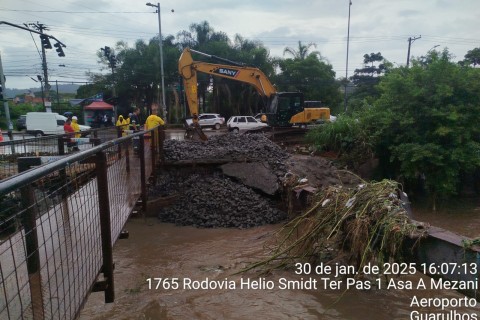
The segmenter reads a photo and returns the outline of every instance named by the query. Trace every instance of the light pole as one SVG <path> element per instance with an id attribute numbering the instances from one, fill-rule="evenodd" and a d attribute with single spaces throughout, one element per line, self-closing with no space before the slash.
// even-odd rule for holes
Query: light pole
<path id="1" fill-rule="evenodd" d="M 347 96 L 348 76 L 348 70 L 349 50 L 349 44 L 350 24 L 350 17 L 352 1 L 350 0 L 349 1 L 349 7 L 348 20 L 347 39 L 347 43 L 346 62 L 346 72 L 345 79 L 344 98 L 344 111 L 347 112 Z"/>
<path id="2" fill-rule="evenodd" d="M 436 45 L 434 46 L 429 50 L 427 51 L 427 55 L 433 50 L 437 47 L 441 46 L 440 45 Z"/>
<path id="3" fill-rule="evenodd" d="M 159 42 L 160 58 L 161 74 L 162 96 L 162 102 L 164 121 L 165 119 L 166 122 L 167 118 L 166 112 L 167 113 L 165 101 L 165 96 L 164 77 L 163 56 L 163 45 L 161 29 L 161 19 L 160 6 L 160 2 L 155 5 L 149 2 L 150 3 L 146 3 L 147 6 L 155 7 L 157 10 L 158 15 L 159 31 Z"/>

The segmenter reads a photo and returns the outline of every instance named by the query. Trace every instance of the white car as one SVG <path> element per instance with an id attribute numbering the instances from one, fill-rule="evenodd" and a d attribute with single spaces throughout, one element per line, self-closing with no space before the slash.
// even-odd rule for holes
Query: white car
<path id="1" fill-rule="evenodd" d="M 268 126 L 267 124 L 256 120 L 254 117 L 250 116 L 233 116 L 228 120 L 227 124 L 228 130 L 237 133 L 240 131 L 255 129 Z"/>
<path id="2" fill-rule="evenodd" d="M 221 115 L 219 114 L 207 113 L 202 113 L 204 114 L 199 114 L 198 118 L 200 127 L 209 127 L 218 130 L 222 127 L 221 126 L 225 124 L 225 118 L 221 117 Z M 192 125 L 192 118 L 187 118 L 185 120 L 188 126 Z"/>

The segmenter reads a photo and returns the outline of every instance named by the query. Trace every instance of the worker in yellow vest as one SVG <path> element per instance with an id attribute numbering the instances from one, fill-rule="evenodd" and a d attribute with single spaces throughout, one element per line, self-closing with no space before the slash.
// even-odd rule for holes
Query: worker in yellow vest
<path id="1" fill-rule="evenodd" d="M 151 114 L 151 115 L 147 117 L 144 127 L 144 130 L 147 131 L 158 126 L 166 124 L 162 118 L 155 114 Z M 147 133 L 146 135 L 147 137 L 151 134 Z M 158 138 L 158 135 L 156 135 L 156 138 Z"/>

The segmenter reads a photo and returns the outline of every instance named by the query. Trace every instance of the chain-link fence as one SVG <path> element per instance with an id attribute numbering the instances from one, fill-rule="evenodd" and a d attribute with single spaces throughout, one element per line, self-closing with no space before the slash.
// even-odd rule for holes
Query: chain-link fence
<path id="1" fill-rule="evenodd" d="M 90 291 L 104 291 L 106 303 L 114 301 L 114 292 L 112 246 L 121 235 L 123 227 L 138 200 L 142 199 L 143 210 L 146 210 L 146 180 L 152 173 L 158 160 L 162 146 L 157 134 L 152 134 L 152 138 L 145 138 L 145 131 L 110 141 L 81 152 L 68 155 L 54 161 L 41 156 L 17 157 L 19 175 L 0 182 L 0 319 L 75 319 Z"/>

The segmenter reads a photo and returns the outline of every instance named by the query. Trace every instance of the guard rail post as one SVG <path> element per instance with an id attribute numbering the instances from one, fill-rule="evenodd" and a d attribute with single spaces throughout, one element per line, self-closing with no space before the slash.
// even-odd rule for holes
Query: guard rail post
<path id="1" fill-rule="evenodd" d="M 115 297 L 114 293 L 113 252 L 111 228 L 110 207 L 107 168 L 108 170 L 106 152 L 101 151 L 96 154 L 96 172 L 97 178 L 98 198 L 100 218 L 100 222 L 102 245 L 103 264 L 102 269 L 105 280 L 104 290 L 105 288 L 105 303 L 109 303 L 113 302 Z"/>

